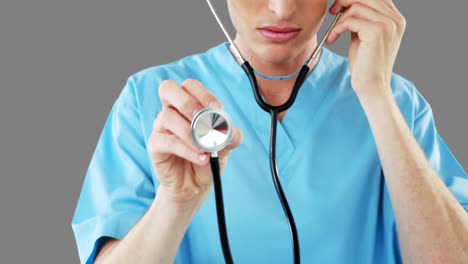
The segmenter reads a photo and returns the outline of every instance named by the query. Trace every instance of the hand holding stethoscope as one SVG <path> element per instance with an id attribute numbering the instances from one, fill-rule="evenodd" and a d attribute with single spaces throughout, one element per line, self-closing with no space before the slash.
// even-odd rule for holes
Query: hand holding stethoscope
<path id="1" fill-rule="evenodd" d="M 195 80 L 187 80 L 181 86 L 173 81 L 164 81 L 159 88 L 159 94 L 163 107 L 154 121 L 153 130 L 149 138 L 147 146 L 159 184 L 157 192 L 163 192 L 173 199 L 178 205 L 188 207 L 195 207 L 201 204 L 211 191 L 213 180 L 210 165 L 210 157 L 204 149 L 200 149 L 194 142 L 190 133 L 191 122 L 195 114 L 204 108 L 213 107 L 220 108 L 221 104 L 202 84 Z M 217 152 L 221 169 L 225 166 L 230 151 L 239 146 L 242 140 L 242 135 L 239 129 L 230 126 L 230 139 L 229 144 L 223 145 L 224 149 Z"/>

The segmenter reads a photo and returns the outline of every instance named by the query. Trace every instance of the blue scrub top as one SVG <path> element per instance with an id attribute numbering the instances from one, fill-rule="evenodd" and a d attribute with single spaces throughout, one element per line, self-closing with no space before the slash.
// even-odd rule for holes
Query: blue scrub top
<path id="1" fill-rule="evenodd" d="M 161 109 L 157 86 L 164 80 L 171 79 L 181 84 L 187 77 L 199 80 L 220 100 L 235 125 L 243 131 L 244 140 L 241 146 L 232 153 L 222 178 L 227 226 L 231 249 L 235 263 L 292 263 L 292 249 L 289 229 L 272 181 L 269 164 L 270 117 L 256 103 L 247 77 L 230 53 L 225 42 L 201 54 L 193 55 L 172 63 L 146 69 L 131 76 L 112 109 L 96 148 L 90 164 L 72 223 L 81 262 L 90 263 L 94 258 L 99 244 L 104 237 L 122 238 L 146 212 L 153 201 L 158 184 L 146 146 L 156 116 Z M 395 221 L 390 199 L 373 137 L 367 119 L 351 86 L 347 60 L 325 48 L 320 60 L 298 93 L 297 99 L 278 126 L 277 159 L 280 179 L 297 224 L 301 249 L 301 258 L 304 263 L 402 263 Z M 412 83 L 394 74 L 392 80 L 393 94 L 407 123 L 433 167 L 461 204 L 468 210 L 468 177 L 436 130 L 431 108 Z M 218 231 L 213 191 L 191 223 L 181 243 L 175 263 L 224 263 Z"/>

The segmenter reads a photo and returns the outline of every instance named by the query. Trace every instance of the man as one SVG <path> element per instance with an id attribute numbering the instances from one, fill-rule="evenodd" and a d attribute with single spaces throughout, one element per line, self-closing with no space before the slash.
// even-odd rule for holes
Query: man
<path id="1" fill-rule="evenodd" d="M 430 107 L 412 83 L 391 73 L 405 27 L 405 20 L 390 0 L 336 0 L 330 8 L 330 14 L 345 11 L 325 42 L 331 46 L 343 32 L 352 31 L 349 61 L 324 48 L 291 108 L 279 116 L 277 158 L 281 181 L 296 221 L 301 247 L 301 258 L 304 263 L 454 263 L 468 263 L 468 177 L 436 131 Z M 220 153 L 227 225 L 234 263 L 289 263 L 292 259 L 289 232 L 271 181 L 268 164 L 269 117 L 255 102 L 246 76 L 224 43 L 204 53 L 188 57 L 176 62 L 141 71 L 130 78 L 113 108 L 92 159 L 73 221 L 81 262 L 119 263 L 223 263 L 218 233 L 208 155 L 196 147 L 190 136 L 190 122 L 197 111 L 210 106 L 220 107 L 230 114 L 236 127 L 231 144 Z M 317 45 L 317 34 L 326 10 L 327 0 L 228 0 L 230 16 L 237 31 L 235 43 L 256 71 L 267 76 L 289 75 L 301 66 Z M 290 95 L 295 78 L 274 81 L 259 75 L 257 79 L 263 97 L 272 105 L 282 104 Z"/>

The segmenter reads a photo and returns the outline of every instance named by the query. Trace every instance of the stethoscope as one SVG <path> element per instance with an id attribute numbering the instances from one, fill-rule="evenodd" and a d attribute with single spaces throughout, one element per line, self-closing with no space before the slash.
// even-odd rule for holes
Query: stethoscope
<path id="1" fill-rule="evenodd" d="M 341 12 L 337 14 L 328 30 L 309 58 L 303 65 L 298 74 L 289 98 L 284 104 L 277 106 L 270 105 L 265 101 L 260 92 L 255 75 L 255 71 L 243 57 L 226 30 L 210 0 L 207 0 L 210 9 L 229 42 L 234 56 L 247 75 L 252 86 L 256 101 L 260 107 L 271 115 L 270 156 L 270 167 L 276 191 L 282 205 L 283 210 L 287 218 L 290 230 L 293 245 L 294 263 L 300 264 L 300 251 L 298 235 L 295 222 L 290 208 L 282 188 L 279 180 L 276 162 L 276 133 L 277 129 L 278 115 L 289 108 L 295 100 L 299 89 L 305 80 L 310 70 L 310 65 L 318 56 L 322 46 L 330 32 L 342 14 Z M 233 135 L 233 129 L 232 122 L 228 114 L 221 109 L 213 108 L 205 108 L 194 116 L 191 126 L 192 137 L 196 145 L 205 151 L 211 153 L 210 161 L 214 187 L 217 216 L 219 232 L 224 259 L 227 264 L 232 264 L 233 260 L 230 250 L 226 226 L 218 157 L 218 152 L 228 145 Z"/>

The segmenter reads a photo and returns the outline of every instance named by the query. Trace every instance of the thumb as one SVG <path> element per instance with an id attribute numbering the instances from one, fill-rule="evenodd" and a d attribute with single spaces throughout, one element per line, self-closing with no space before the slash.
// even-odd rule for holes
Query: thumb
<path id="1" fill-rule="evenodd" d="M 219 156 L 220 158 L 224 158 L 227 157 L 232 150 L 240 146 L 243 140 L 243 135 L 240 129 L 235 127 L 234 126 L 233 132 L 233 136 L 230 142 L 223 150 L 219 152 Z"/>
<path id="2" fill-rule="evenodd" d="M 233 128 L 233 136 L 230 142 L 223 150 L 218 153 L 219 155 L 219 159 L 221 170 L 225 170 L 224 169 L 227 163 L 228 157 L 232 150 L 233 150 L 238 147 L 242 143 L 243 137 L 241 130 L 237 128 Z"/>

